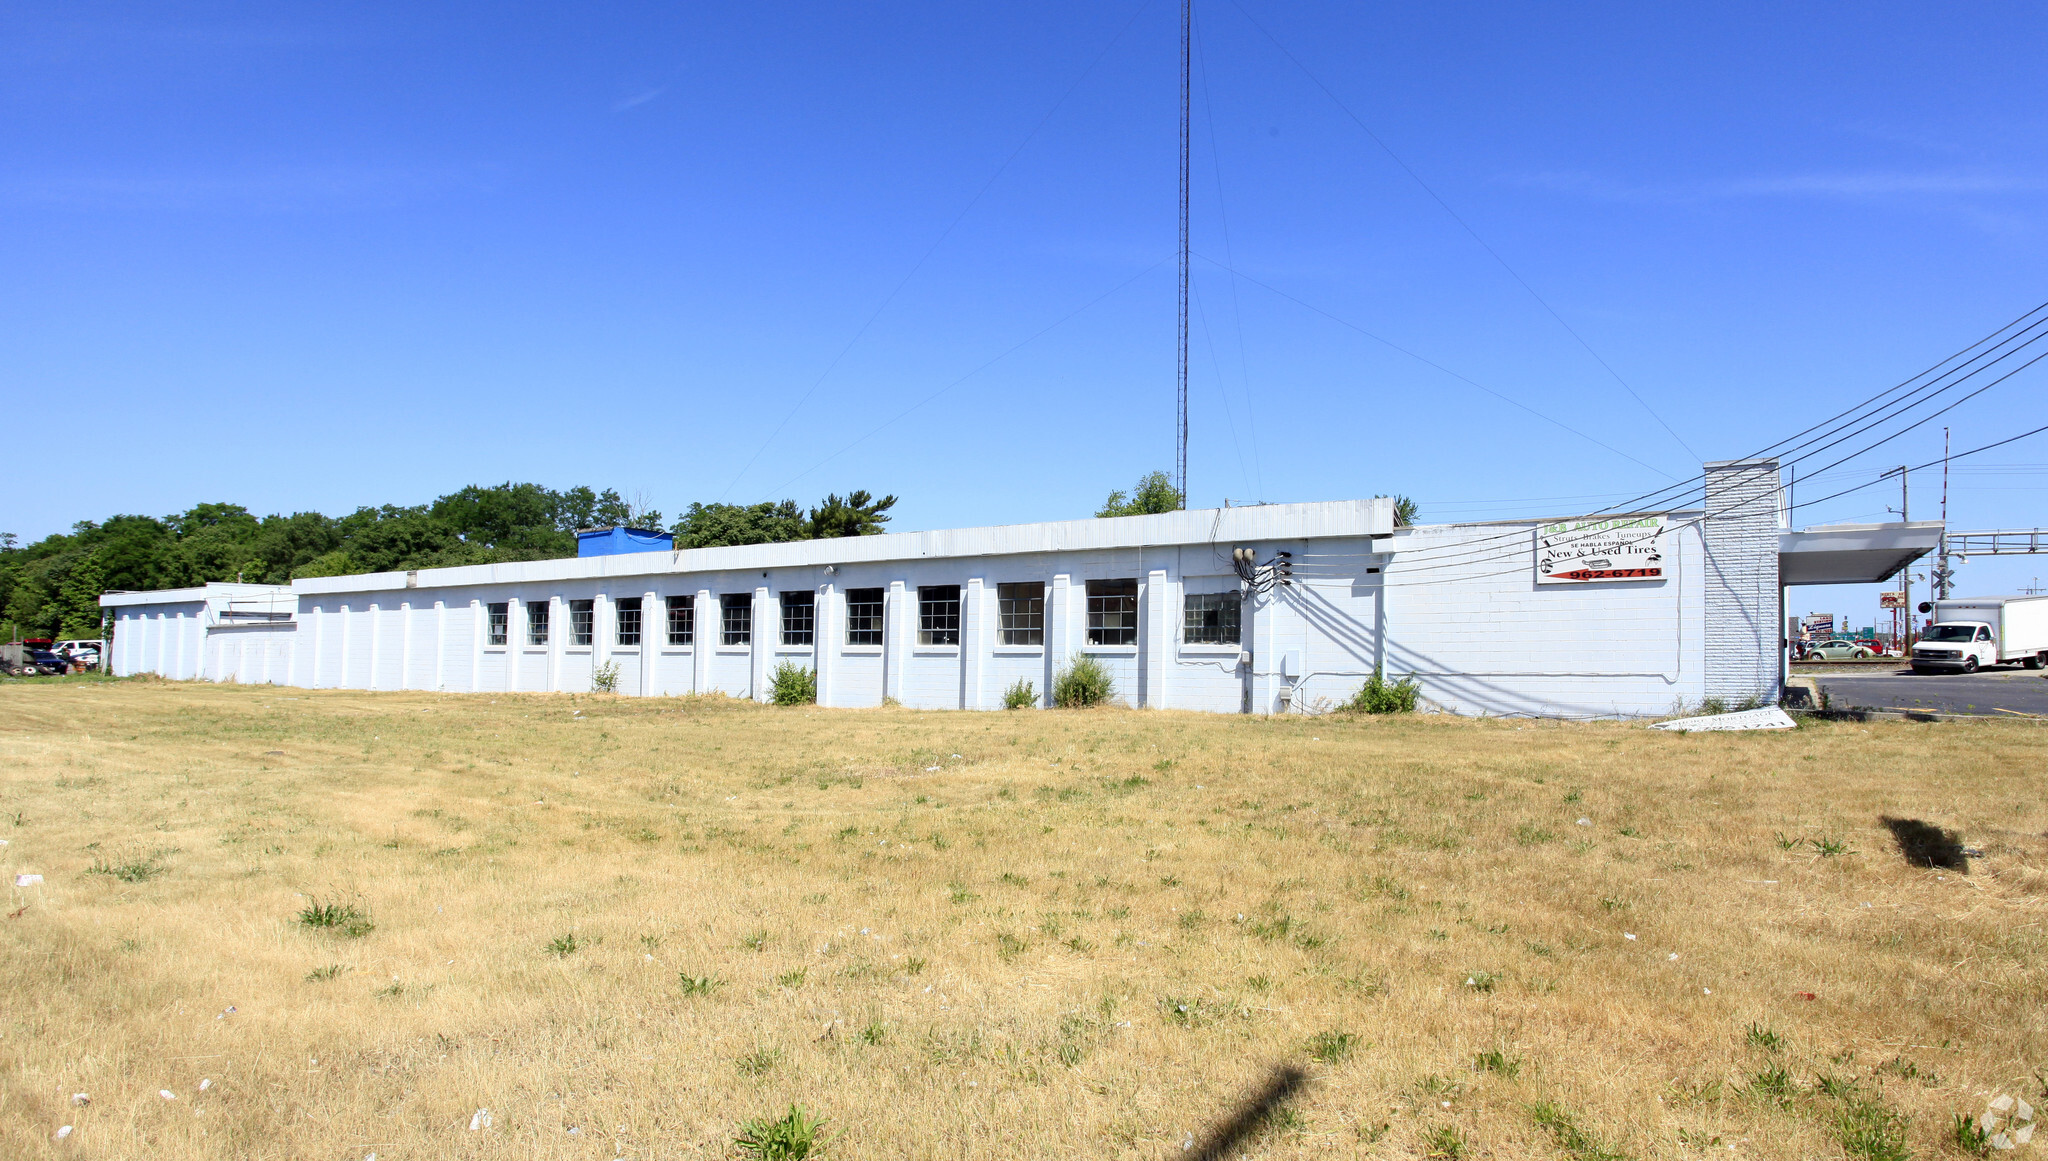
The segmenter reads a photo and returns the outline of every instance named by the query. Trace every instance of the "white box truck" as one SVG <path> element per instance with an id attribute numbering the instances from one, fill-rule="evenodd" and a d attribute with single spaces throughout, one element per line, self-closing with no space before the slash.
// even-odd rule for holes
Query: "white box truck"
<path id="1" fill-rule="evenodd" d="M 1921 611 L 1934 613 L 1934 622 L 1913 646 L 1910 666 L 1917 673 L 1940 672 L 1974 672 L 1983 665 L 2018 664 L 2036 670 L 2048 663 L 2048 595 L 1949 599 L 1922 603 Z"/>

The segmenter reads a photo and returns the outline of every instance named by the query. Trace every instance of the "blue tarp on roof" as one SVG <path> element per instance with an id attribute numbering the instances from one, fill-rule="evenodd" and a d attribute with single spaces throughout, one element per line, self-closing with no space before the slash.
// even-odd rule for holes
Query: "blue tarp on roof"
<path id="1" fill-rule="evenodd" d="M 576 533 L 578 542 L 578 557 L 589 557 L 673 550 L 673 536 L 669 533 L 621 527 L 580 530 Z"/>

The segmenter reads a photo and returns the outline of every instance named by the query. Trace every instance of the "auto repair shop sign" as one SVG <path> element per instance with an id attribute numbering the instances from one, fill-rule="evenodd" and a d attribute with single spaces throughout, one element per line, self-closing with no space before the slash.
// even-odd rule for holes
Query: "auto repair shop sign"
<path id="1" fill-rule="evenodd" d="M 1537 584 L 1576 584 L 1606 582 L 1656 582 L 1667 577 L 1663 540 L 1665 519 L 1656 517 L 1571 520 L 1538 525 L 1536 543 Z"/>

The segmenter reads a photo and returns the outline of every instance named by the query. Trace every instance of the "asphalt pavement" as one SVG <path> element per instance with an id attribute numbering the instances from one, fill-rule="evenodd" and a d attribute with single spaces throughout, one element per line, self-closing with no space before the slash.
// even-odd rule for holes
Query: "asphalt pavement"
<path id="1" fill-rule="evenodd" d="M 1895 669 L 1885 668 L 1827 672 L 1795 666 L 1794 675 L 1809 677 L 1827 690 L 1830 703 L 1837 708 L 1911 709 L 1957 714 L 2012 716 L 2000 710 L 2048 716 L 2048 679 L 2041 670 L 2028 670 L 2015 666 L 1990 667 L 1973 674 L 1916 674 L 1904 666 Z"/>

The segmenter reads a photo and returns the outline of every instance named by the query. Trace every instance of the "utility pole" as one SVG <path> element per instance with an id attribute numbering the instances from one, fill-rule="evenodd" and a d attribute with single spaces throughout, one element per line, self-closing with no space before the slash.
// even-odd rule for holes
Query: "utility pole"
<path id="1" fill-rule="evenodd" d="M 1946 539 L 1947 507 L 1949 476 L 1950 442 L 1949 428 L 1944 427 L 1944 455 L 1940 514 L 1943 525 L 1939 548 L 1937 565 L 1933 575 L 1934 593 L 1936 600 L 1947 600 L 1951 593 L 1952 576 Z"/>
<path id="2" fill-rule="evenodd" d="M 1177 426 L 1177 448 L 1175 484 L 1182 508 L 1186 508 L 1188 501 L 1187 447 L 1189 426 L 1188 405 L 1190 268 L 1190 163 L 1191 109 L 1190 100 L 1192 0 L 1181 0 L 1179 195 Z"/>
<path id="3" fill-rule="evenodd" d="M 1901 611 L 1903 618 L 1903 630 L 1899 635 L 1900 648 L 1910 656 L 1913 612 L 1910 599 L 1911 584 L 1910 567 L 1908 563 L 1899 573 L 1903 603 Z M 1901 478 L 1901 507 L 1895 510 L 1901 517 L 1902 524 L 1909 522 L 1908 468 L 1903 465 L 1883 474 L 1887 476 L 1895 471 Z"/>

